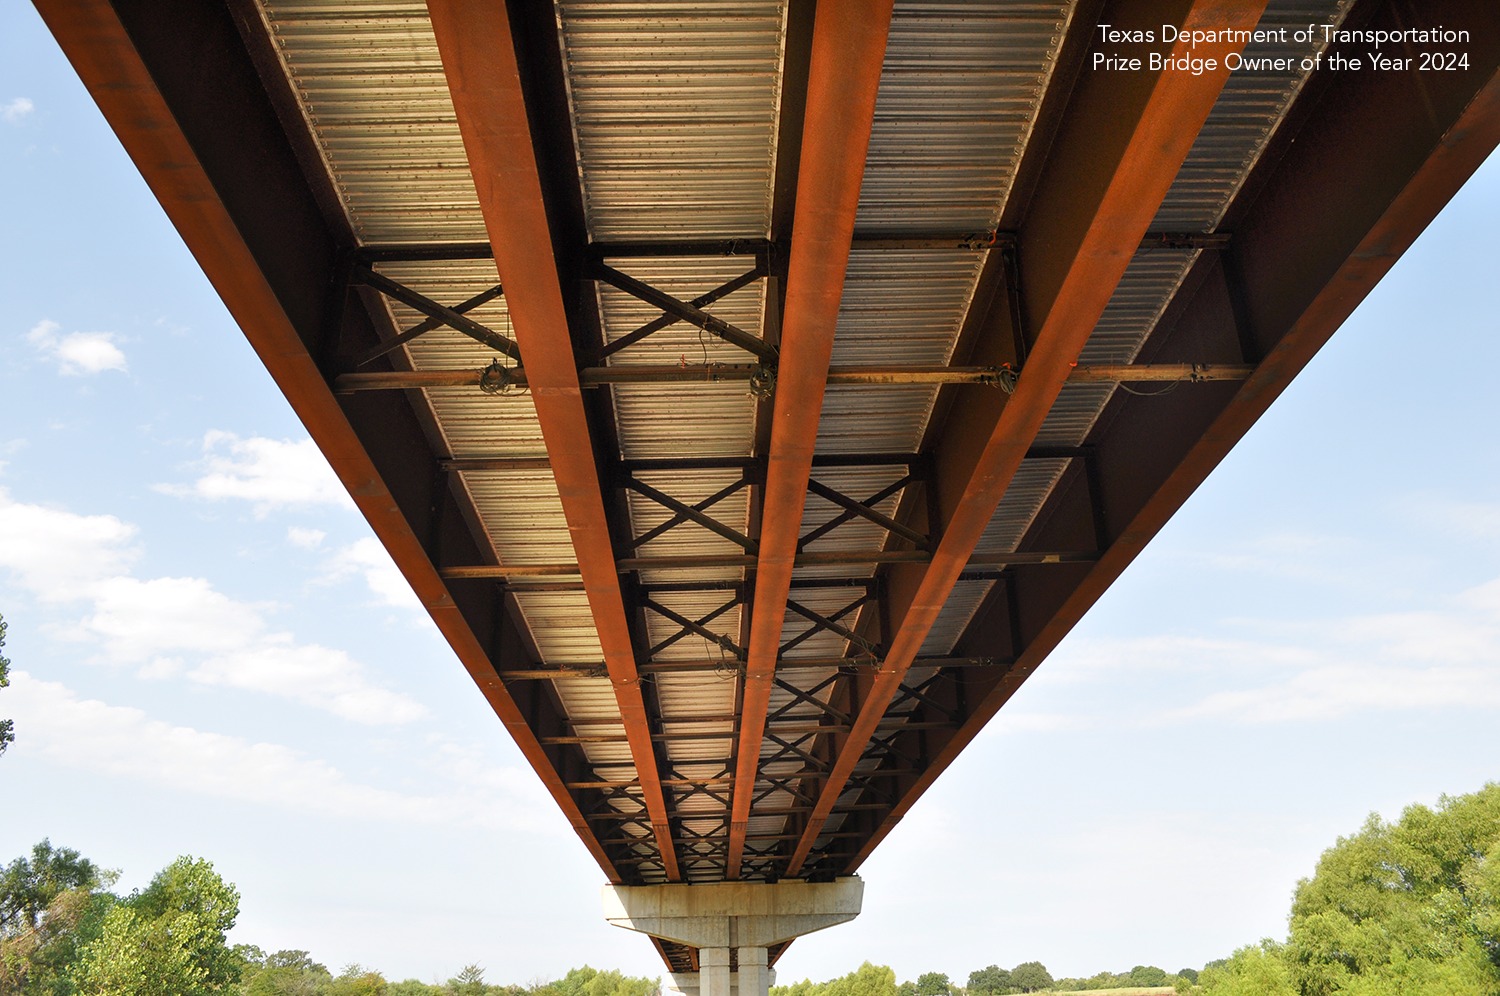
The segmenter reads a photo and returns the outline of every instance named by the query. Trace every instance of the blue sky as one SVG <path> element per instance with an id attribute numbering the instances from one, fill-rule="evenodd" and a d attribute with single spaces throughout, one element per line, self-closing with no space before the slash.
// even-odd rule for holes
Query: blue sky
<path id="1" fill-rule="evenodd" d="M 603 879 L 344 496 L 29 6 L 0 7 L 0 288 L 0 610 L 8 622 L 14 686 L 0 693 L 0 715 L 15 718 L 18 741 L 0 762 L 0 862 L 47 836 L 123 873 L 129 890 L 183 852 L 208 857 L 243 894 L 235 941 L 307 949 L 334 968 L 357 961 L 396 977 L 441 978 L 478 961 L 492 982 L 552 978 L 583 962 L 656 976 L 662 968 L 647 941 L 603 925 L 597 894 Z M 866 912 L 854 923 L 798 942 L 781 962 L 781 980 L 842 974 L 866 959 L 892 964 L 902 978 L 1039 959 L 1060 976 L 1153 963 L 1173 971 L 1283 930 L 1292 887 L 1336 836 L 1356 831 L 1366 814 L 1474 790 L 1500 774 L 1500 444 L 1493 433 L 1500 299 L 1493 234 L 1500 222 L 1500 161 L 1489 162 L 1264 419 L 865 866 Z"/>

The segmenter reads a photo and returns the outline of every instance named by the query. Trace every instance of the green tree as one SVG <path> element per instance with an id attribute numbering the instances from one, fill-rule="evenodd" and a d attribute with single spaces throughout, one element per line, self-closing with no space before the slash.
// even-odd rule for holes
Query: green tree
<path id="1" fill-rule="evenodd" d="M 351 963 L 345 967 L 339 976 L 326 986 L 325 992 L 330 996 L 387 996 L 387 982 L 380 973 L 357 964 Z"/>
<path id="2" fill-rule="evenodd" d="M 400 982 L 389 984 L 386 991 L 386 996 L 443 996 L 444 990 L 440 987 L 423 983 L 415 979 L 408 979 Z"/>
<path id="3" fill-rule="evenodd" d="M 308 952 L 301 950 L 281 950 L 258 958 L 246 958 L 242 981 L 243 996 L 324 996 L 333 978 L 325 966 L 313 961 Z M 235 950 L 243 953 L 244 949 L 238 945 Z"/>
<path id="4" fill-rule="evenodd" d="M 1127 975 L 1127 985 L 1143 987 L 1159 987 L 1167 984 L 1167 973 L 1163 969 L 1153 966 L 1136 965 Z"/>
<path id="5" fill-rule="evenodd" d="M 1011 973 L 1007 970 L 992 964 L 982 969 L 971 972 L 968 978 L 967 988 L 971 996 L 979 996 L 979 994 L 1004 994 L 1012 987 Z"/>
<path id="6" fill-rule="evenodd" d="M 584 996 L 658 996 L 660 989 L 659 980 L 643 977 L 626 977 L 618 970 L 612 969 L 597 972 L 584 988 Z"/>
<path id="7" fill-rule="evenodd" d="M 67 973 L 76 956 L 85 924 L 96 925 L 112 898 L 98 891 L 114 881 L 115 873 L 103 870 L 70 848 L 54 848 L 46 838 L 33 848 L 30 856 L 16 859 L 0 870 L 0 993 L 46 993 L 68 991 Z"/>
<path id="8" fill-rule="evenodd" d="M 928 972 L 920 975 L 916 982 L 916 988 L 917 996 L 950 996 L 952 989 L 952 983 L 947 973 L 935 972 Z"/>
<path id="9" fill-rule="evenodd" d="M 1024 992 L 1035 992 L 1051 987 L 1054 981 L 1052 977 L 1043 964 L 1037 961 L 1032 961 L 1019 964 L 1011 971 L 1012 985 Z"/>
<path id="10" fill-rule="evenodd" d="M 854 972 L 829 982 L 824 986 L 822 996 L 896 996 L 897 990 L 894 970 L 887 966 L 878 966 L 866 961 L 861 964 Z"/>
<path id="11" fill-rule="evenodd" d="M 14 739 L 13 720 L 8 719 L 0 719 L 0 754 L 4 753 L 6 749 Z M 0 652 L 0 688 L 8 687 L 9 683 L 8 675 L 10 663 L 9 659 Z M 3 651 L 7 626 L 2 615 L 0 615 L 0 651 Z"/>
<path id="12" fill-rule="evenodd" d="M 786 986 L 771 987 L 771 996 L 897 996 L 904 993 L 908 996 L 915 996 L 915 985 L 909 982 L 896 986 L 894 970 L 887 966 L 878 966 L 866 961 L 852 973 L 826 982 L 816 983 L 806 980 Z"/>
<path id="13" fill-rule="evenodd" d="M 157 875 L 145 889 L 113 907 L 104 915 L 99 935 L 82 947 L 74 975 L 81 996 L 204 996 L 226 992 L 240 977 L 244 962 L 227 946 L 225 934 L 233 925 L 238 912 L 238 892 L 216 874 L 208 861 L 182 856 Z"/>
<path id="14" fill-rule="evenodd" d="M 1490 785 L 1472 795 L 1441 799 L 1436 809 L 1418 805 L 1407 808 L 1398 822 L 1391 825 L 1372 815 L 1358 834 L 1340 840 L 1321 857 L 1314 877 L 1299 883 L 1292 909 L 1289 941 L 1285 953 L 1299 989 L 1308 996 L 1326 996 L 1333 993 L 1398 989 L 1406 992 L 1489 993 L 1500 991 L 1500 939 L 1493 917 L 1496 906 L 1491 855 L 1500 858 L 1500 785 Z"/>
<path id="15" fill-rule="evenodd" d="M 1207 965 L 1198 978 L 1202 992 L 1207 996 L 1299 996 L 1281 944 L 1265 938 L 1258 946 L 1250 946 L 1238 950 L 1229 958 Z"/>
<path id="16" fill-rule="evenodd" d="M 1198 981 L 1205 996 L 1284 993 L 1299 996 L 1406 996 L 1478 996 L 1500 992 L 1500 785 L 1492 784 L 1471 795 L 1441 798 L 1437 807 L 1409 806 L 1394 825 L 1372 815 L 1357 834 L 1340 839 L 1321 857 L 1314 876 L 1299 883 L 1293 903 L 1288 943 L 1263 942 L 1205 967 Z"/>
<path id="17" fill-rule="evenodd" d="M 13 936 L 21 931 L 37 929 L 44 920 L 48 907 L 61 894 L 70 890 L 90 891 L 113 882 L 116 873 L 106 872 L 71 848 L 54 848 L 47 838 L 33 847 L 30 858 L 18 858 L 0 870 L 0 936 Z"/>
<path id="18" fill-rule="evenodd" d="M 454 978 L 449 980 L 448 986 L 454 993 L 463 994 L 476 994 L 476 996 L 484 996 L 488 988 L 483 981 L 484 971 L 482 967 L 476 964 L 470 964 L 463 967 Z"/>

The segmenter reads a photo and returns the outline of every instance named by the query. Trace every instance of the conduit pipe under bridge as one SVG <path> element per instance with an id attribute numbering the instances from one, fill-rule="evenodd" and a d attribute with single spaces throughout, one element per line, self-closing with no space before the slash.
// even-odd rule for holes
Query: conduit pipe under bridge
<path id="1" fill-rule="evenodd" d="M 862 907 L 863 881 L 853 876 L 820 883 L 792 880 L 770 883 L 730 882 L 702 884 L 675 883 L 649 886 L 606 886 L 602 892 L 606 920 L 613 925 L 647 934 L 657 939 L 690 946 L 697 950 L 698 973 L 672 973 L 673 986 L 687 996 L 767 996 L 772 974 L 768 966 L 768 949 L 797 937 L 855 919 Z"/>

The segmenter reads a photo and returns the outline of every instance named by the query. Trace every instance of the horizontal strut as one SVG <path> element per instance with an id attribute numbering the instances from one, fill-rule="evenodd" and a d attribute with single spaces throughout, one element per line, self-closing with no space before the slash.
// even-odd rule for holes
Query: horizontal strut
<path id="1" fill-rule="evenodd" d="M 579 369 L 579 384 L 585 388 L 614 384 L 671 383 L 704 385 L 748 381 L 764 368 L 754 364 L 665 365 L 618 365 Z M 826 383 L 835 386 L 925 385 L 962 384 L 998 386 L 1009 372 L 997 367 L 968 366 L 873 366 L 865 367 L 832 367 Z M 1254 366 L 1239 364 L 1078 364 L 1068 374 L 1069 383 L 1087 383 L 1245 381 L 1254 371 Z M 481 386 L 481 371 L 401 371 L 341 374 L 334 379 L 334 390 L 342 395 L 359 391 Z M 508 370 L 507 386 L 519 389 L 529 385 L 524 368 Z"/>
<path id="2" fill-rule="evenodd" d="M 766 239 L 727 239 L 654 242 L 593 243 L 589 248 L 590 256 L 595 259 L 646 257 L 684 257 L 759 256 L 774 252 L 785 255 L 789 246 Z M 854 251 L 968 250 L 981 251 L 1015 245 L 1018 238 L 1014 232 L 997 231 L 912 234 L 900 236 L 862 234 L 856 231 L 850 248 Z M 448 243 L 444 244 L 399 244 L 365 246 L 355 252 L 356 259 L 370 263 L 383 262 L 468 260 L 493 258 L 489 243 Z M 1229 233 L 1209 233 L 1154 231 L 1146 233 L 1140 244 L 1140 250 L 1220 248 L 1230 243 Z"/>
<path id="3" fill-rule="evenodd" d="M 927 563 L 932 556 L 925 550 L 893 550 L 854 551 L 803 552 L 796 556 L 794 566 L 856 566 L 893 563 Z M 750 555 L 685 555 L 627 558 L 615 561 L 619 572 L 635 571 L 709 568 L 755 568 L 758 559 Z M 517 565 L 470 565 L 445 567 L 440 572 L 445 579 L 505 579 L 531 577 L 576 576 L 580 572 L 576 563 L 552 563 Z M 967 562 L 972 566 L 994 567 L 1016 565 L 1093 563 L 1099 556 L 1094 551 L 1026 552 L 975 555 Z"/>

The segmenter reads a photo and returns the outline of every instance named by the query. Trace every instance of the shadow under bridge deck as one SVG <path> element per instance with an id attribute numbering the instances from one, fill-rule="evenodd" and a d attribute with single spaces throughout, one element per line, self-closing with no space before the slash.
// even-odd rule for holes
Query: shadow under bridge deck
<path id="1" fill-rule="evenodd" d="M 847 879 L 1300 370 L 1500 140 L 1500 26 L 1490 5 L 1459 0 L 973 0 L 766 0 L 514 3 L 383 0 L 36 0 L 51 29 L 240 326 L 623 902 L 646 887 L 777 898 L 769 919 L 819 916 L 786 897 Z M 734 967 L 748 995 L 788 942 L 780 929 L 749 946 L 660 925 L 653 937 L 667 964 L 715 996 Z M 1332 58 L 1396 30 L 1393 53 L 1435 50 L 1414 32 L 1462 32 L 1463 69 L 1333 71 Z"/>

